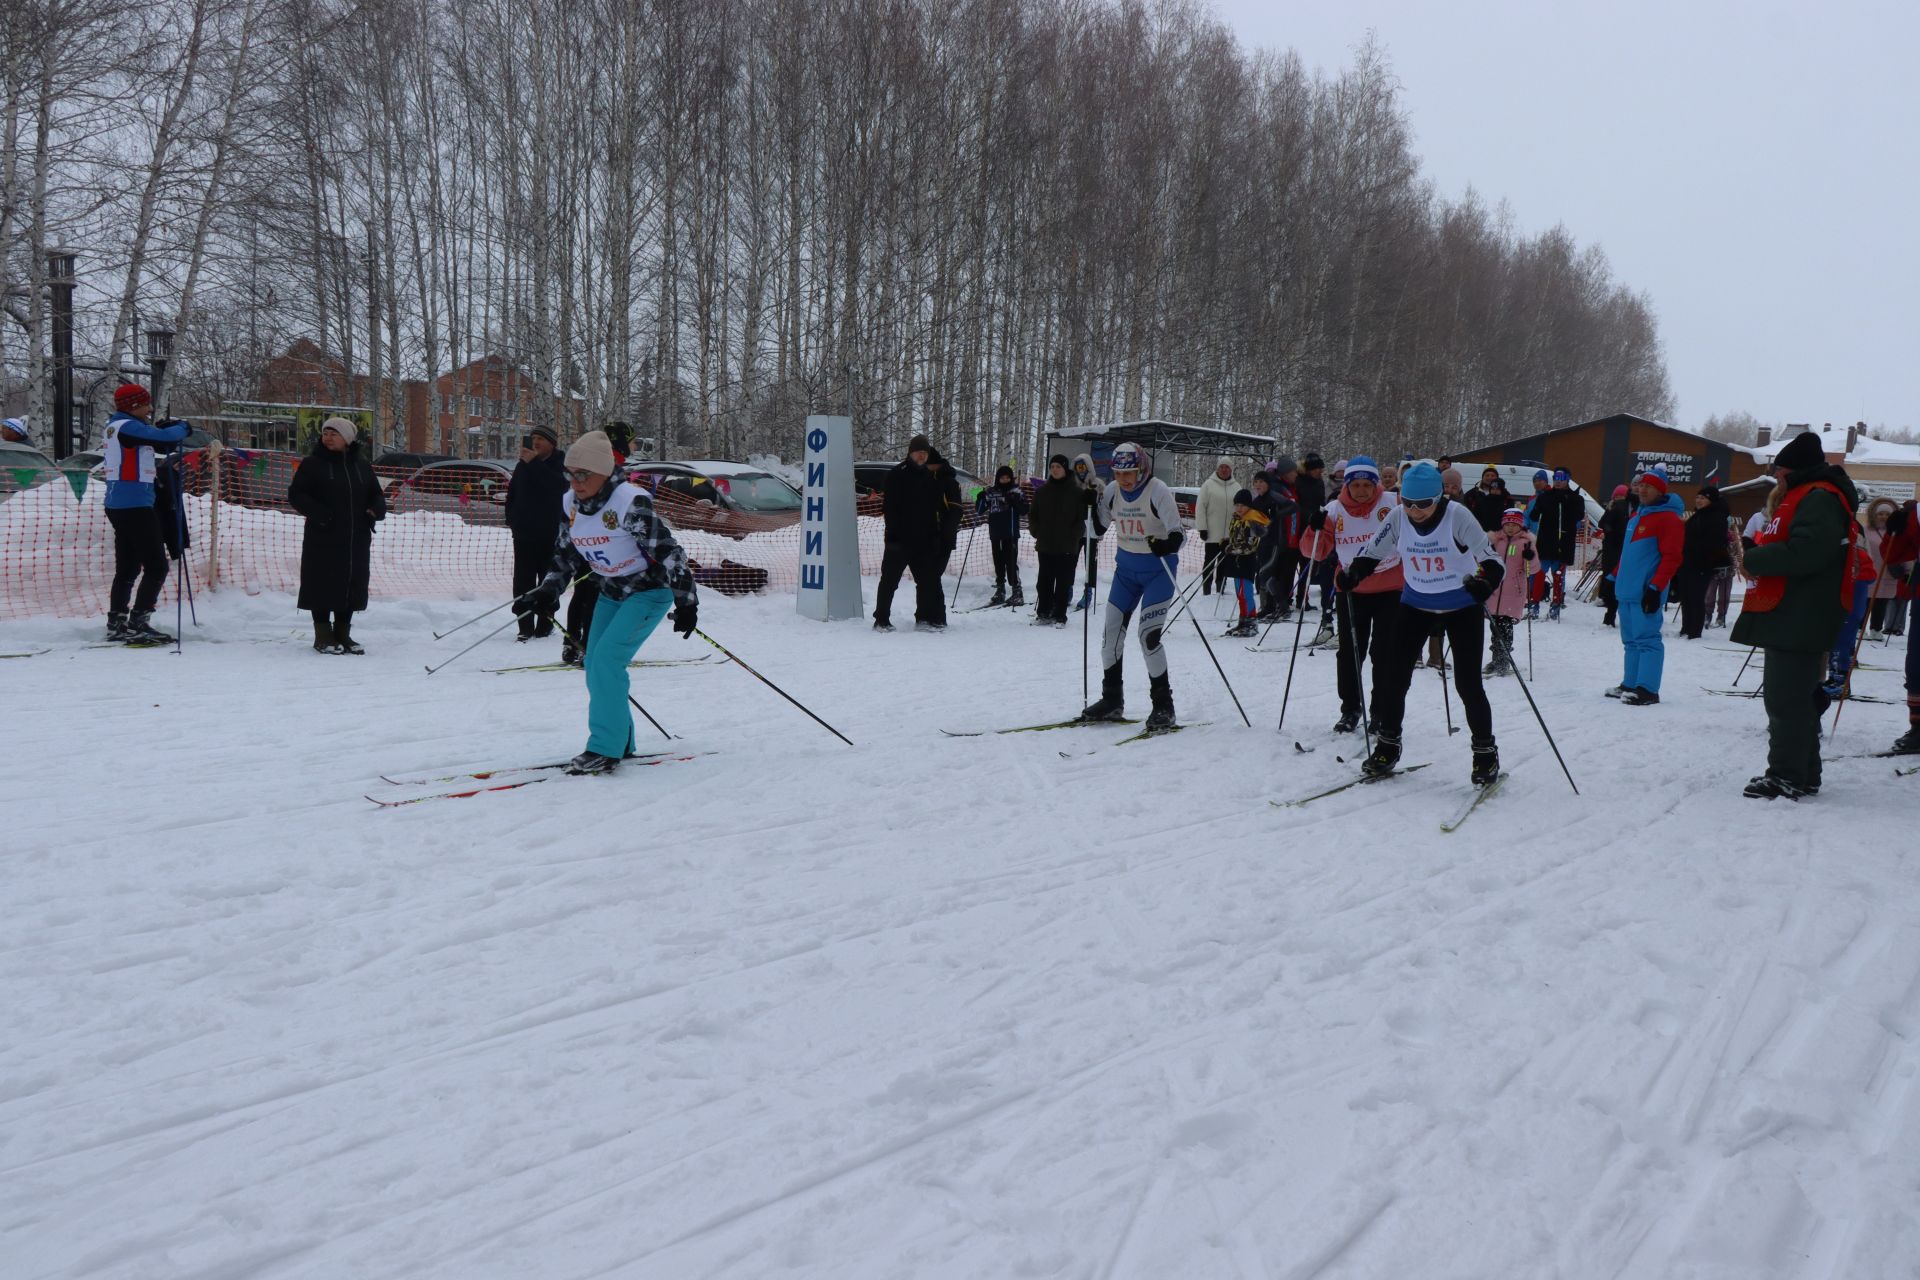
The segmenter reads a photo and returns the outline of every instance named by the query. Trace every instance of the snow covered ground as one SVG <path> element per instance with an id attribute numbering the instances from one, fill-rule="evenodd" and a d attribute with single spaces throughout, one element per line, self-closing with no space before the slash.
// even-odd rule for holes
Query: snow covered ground
<path id="1" fill-rule="evenodd" d="M 1492 687 L 1509 784 L 1453 836 L 1436 828 L 1467 792 L 1465 735 L 1447 740 L 1435 675 L 1418 673 L 1406 757 L 1431 769 L 1288 811 L 1268 805 L 1344 779 L 1330 655 L 1301 658 L 1284 736 L 1274 733 L 1288 659 L 1213 642 L 1255 724 L 1244 728 L 1188 626 L 1171 643 L 1182 735 L 1119 747 L 1119 728 L 957 739 L 937 732 L 1056 719 L 1080 705 L 1080 631 L 1035 630 L 1002 610 L 960 616 L 942 637 L 798 620 L 788 599 L 704 598 L 702 625 L 856 741 L 851 751 L 730 665 L 637 670 L 634 692 L 699 758 L 392 810 L 368 804 L 392 776 L 563 758 L 584 744 L 584 690 L 574 674 L 486 672 L 555 653 L 498 639 L 438 676 L 423 673 L 482 629 L 430 639 L 479 605 L 380 605 L 357 627 L 367 658 L 314 656 L 288 597 L 206 596 L 184 653 L 90 649 L 97 623 L 37 620 L 0 627 L 0 652 L 53 651 L 0 664 L 6 723 L 5 938 L 0 949 L 0 1276 L 122 1279 L 757 1277 L 1910 1277 L 1920 1274 L 1920 864 L 1920 778 L 1896 779 L 1886 759 L 1832 762 L 1821 798 L 1798 806 L 1739 797 L 1764 755 L 1758 704 L 1699 692 L 1730 684 L 1741 655 L 1670 639 L 1666 704 L 1635 710 L 1598 696 L 1618 676 L 1617 642 L 1590 606 L 1534 630 L 1536 693 L 1583 789 L 1573 796 L 1512 680 Z M 1883 749 L 1902 728 L 1898 706 L 1848 706 L 1835 752 Z M 643 658 L 712 652 L 663 632 Z M 1857 691 L 1898 698 L 1897 673 L 1865 671 Z M 1145 674 L 1132 658 L 1129 706 L 1145 712 Z"/>

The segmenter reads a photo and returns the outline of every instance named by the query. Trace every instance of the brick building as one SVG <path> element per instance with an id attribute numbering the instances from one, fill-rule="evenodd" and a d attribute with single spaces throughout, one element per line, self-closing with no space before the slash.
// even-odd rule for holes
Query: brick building
<path id="1" fill-rule="evenodd" d="M 584 399 L 575 393 L 555 398 L 541 413 L 542 391 L 530 375 L 501 356 L 488 355 L 441 376 L 430 385 L 424 379 L 379 380 L 354 372 L 309 339 L 301 339 L 263 367 L 256 394 L 257 401 L 283 405 L 377 405 L 376 442 L 387 448 L 464 457 L 505 457 L 516 453 L 520 437 L 539 422 L 554 421 L 565 444 L 585 430 Z M 392 422 L 394 404 L 400 406 L 399 423 Z"/>

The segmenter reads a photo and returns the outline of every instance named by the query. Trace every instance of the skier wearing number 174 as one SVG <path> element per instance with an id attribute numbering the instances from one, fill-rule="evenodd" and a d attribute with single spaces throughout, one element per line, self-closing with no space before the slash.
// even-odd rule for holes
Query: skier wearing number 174
<path id="1" fill-rule="evenodd" d="M 567 451 L 565 461 L 569 492 L 564 496 L 552 567 L 538 585 L 513 601 L 513 613 L 552 617 L 564 588 L 590 570 L 601 591 L 590 624 L 584 662 L 589 701 L 587 746 L 567 767 L 572 774 L 610 774 L 634 749 L 634 728 L 628 704 L 630 660 L 672 606 L 674 631 L 689 638 L 697 625 L 697 593 L 685 553 L 656 513 L 645 489 L 615 476 L 615 459 L 608 435 L 597 431 L 581 436 Z"/>
<path id="2" fill-rule="evenodd" d="M 1484 604 L 1503 580 L 1504 568 L 1492 551 L 1485 531 L 1469 509 L 1444 497 L 1439 469 L 1424 460 L 1408 468 L 1401 478 L 1401 505 L 1389 512 L 1378 534 L 1339 576 L 1340 590 L 1351 591 L 1384 561 L 1398 554 L 1405 580 L 1388 644 L 1376 663 L 1374 715 L 1378 726 L 1376 749 L 1363 765 L 1363 773 L 1379 777 L 1394 771 L 1400 759 L 1403 715 L 1416 660 L 1432 634 L 1443 633 L 1452 647 L 1455 683 L 1471 735 L 1473 784 L 1485 787 L 1500 777 L 1490 704 L 1484 691 L 1481 668 L 1485 637 Z"/>
<path id="3" fill-rule="evenodd" d="M 1171 731 L 1176 725 L 1162 636 L 1175 586 L 1174 572 L 1184 535 L 1175 497 L 1164 483 L 1150 475 L 1150 459 L 1138 445 L 1129 442 L 1116 445 L 1109 463 L 1113 479 L 1099 499 L 1098 525 L 1113 528 L 1118 538 L 1114 576 L 1107 598 L 1101 645 L 1102 674 L 1101 696 L 1081 713 L 1084 720 L 1119 720 L 1124 710 L 1122 658 L 1126 629 L 1136 608 L 1140 611 L 1139 638 L 1149 676 L 1152 708 L 1144 729 L 1149 734 Z"/>

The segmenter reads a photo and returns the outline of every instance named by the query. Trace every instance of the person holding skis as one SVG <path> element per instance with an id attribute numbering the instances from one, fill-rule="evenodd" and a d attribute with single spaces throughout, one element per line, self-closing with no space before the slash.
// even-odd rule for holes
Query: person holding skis
<path id="1" fill-rule="evenodd" d="M 326 419 L 313 450 L 294 473 L 287 490 L 288 504 L 305 517 L 297 607 L 312 613 L 314 628 L 313 649 L 320 654 L 357 655 L 366 652 L 351 636 L 351 615 L 368 608 L 371 550 L 375 524 L 388 514 L 384 495 L 371 465 L 360 449 L 355 423 L 341 415 Z"/>
<path id="2" fill-rule="evenodd" d="M 1491 707 L 1482 684 L 1481 665 L 1485 644 L 1484 605 L 1500 584 L 1505 569 L 1469 509 L 1444 497 L 1440 472 L 1431 462 L 1417 461 L 1401 474 L 1399 506 L 1388 513 L 1374 537 L 1339 575 L 1341 587 L 1352 593 L 1397 552 L 1405 579 L 1390 636 L 1376 670 L 1374 713 L 1378 728 L 1375 748 L 1362 767 L 1367 776 L 1392 774 L 1400 760 L 1405 702 L 1421 648 L 1436 629 L 1444 632 L 1452 648 L 1455 685 L 1471 735 L 1471 779 L 1476 786 L 1488 786 L 1500 776 Z"/>
<path id="3" fill-rule="evenodd" d="M 1224 634 L 1229 637 L 1248 637 L 1256 634 L 1257 595 L 1254 582 L 1256 576 L 1259 549 L 1270 523 L 1266 515 L 1256 506 L 1250 490 L 1240 489 L 1233 496 L 1232 515 L 1224 545 L 1223 567 L 1226 575 L 1232 582 L 1238 608 L 1237 622 Z"/>
<path id="4" fill-rule="evenodd" d="M 1148 734 L 1177 728 L 1162 633 L 1176 585 L 1177 555 L 1184 538 L 1177 502 L 1169 487 L 1151 475 L 1149 455 L 1135 443 L 1123 442 L 1113 452 L 1110 468 L 1113 479 L 1100 499 L 1100 523 L 1115 530 L 1118 542 L 1113 580 L 1108 591 L 1101 646 L 1103 673 L 1100 697 L 1081 712 L 1086 720 L 1116 720 L 1124 714 L 1122 658 L 1126 630 L 1137 608 L 1140 613 L 1138 634 L 1149 676 L 1152 708 L 1144 727 Z"/>
<path id="5" fill-rule="evenodd" d="M 1499 558 L 1505 570 L 1498 588 L 1486 604 L 1490 622 L 1492 659 L 1482 674 L 1491 678 L 1515 674 L 1514 643 L 1516 624 L 1522 617 L 1526 603 L 1527 587 L 1537 555 L 1535 540 L 1527 530 L 1524 508 L 1512 507 L 1505 511 L 1501 529 L 1488 537 L 1492 553 Z"/>
<path id="6" fill-rule="evenodd" d="M 1398 608 L 1405 578 L 1397 555 L 1380 560 L 1357 586 L 1343 586 L 1336 571 L 1333 611 L 1338 633 L 1336 675 L 1342 711 L 1333 731 L 1347 734 L 1359 727 L 1363 713 L 1363 664 L 1373 672 L 1377 696 L 1380 655 L 1387 648 L 1392 620 Z M 1349 568 L 1379 532 L 1400 499 L 1380 486 L 1380 469 L 1372 458 L 1361 454 L 1347 462 L 1345 483 L 1303 540 L 1303 550 L 1315 560 Z"/>
<path id="7" fill-rule="evenodd" d="M 634 730 L 628 703 L 630 661 L 672 606 L 674 631 L 689 638 L 697 627 L 697 591 L 685 554 L 642 486 L 617 476 L 613 448 L 605 432 L 583 434 L 568 450 L 565 459 L 569 484 L 551 568 L 539 585 L 513 600 L 514 614 L 553 614 L 568 583 L 590 571 L 600 588 L 584 658 L 589 700 L 587 745 L 567 766 L 567 772 L 578 775 L 610 774 L 634 748 Z"/>
<path id="8" fill-rule="evenodd" d="M 1029 505 L 1026 490 L 1018 484 L 1012 467 L 1003 465 L 996 472 L 994 483 L 980 492 L 975 501 L 975 514 L 985 516 L 995 575 L 995 589 L 987 605 L 1017 607 L 1025 604 L 1018 560 L 1020 522 Z"/>
<path id="9" fill-rule="evenodd" d="M 1205 557 L 1202 569 L 1202 595 L 1210 595 L 1217 585 L 1224 591 L 1227 577 L 1224 564 L 1229 528 L 1235 517 L 1235 496 L 1241 487 L 1236 483 L 1231 459 L 1223 456 L 1217 460 L 1216 469 L 1201 486 L 1195 506 L 1195 529 L 1203 543 Z"/>
<path id="10" fill-rule="evenodd" d="M 1826 704 L 1819 694 L 1825 662 L 1853 599 L 1853 554 L 1857 541 L 1852 513 L 1858 505 L 1857 493 L 1845 472 L 1827 463 L 1820 435 L 1807 430 L 1794 438 L 1774 456 L 1776 486 L 1769 503 L 1770 516 L 1742 561 L 1750 583 L 1730 637 L 1737 644 L 1758 646 L 1763 651 L 1762 696 L 1767 714 L 1769 746 L 1766 772 L 1753 778 L 1742 792 L 1746 797 L 1798 799 L 1818 793 L 1822 782 L 1819 717 Z"/>
<path id="11" fill-rule="evenodd" d="M 1620 562 L 1615 574 L 1615 591 L 1620 602 L 1619 627 L 1624 659 L 1622 682 L 1605 693 L 1629 705 L 1657 705 L 1664 662 L 1664 647 L 1661 631 L 1668 590 L 1681 564 L 1683 540 L 1682 506 L 1678 497 L 1669 492 L 1664 468 L 1656 466 L 1642 475 L 1637 485 L 1640 505 L 1626 525 Z"/>
<path id="12" fill-rule="evenodd" d="M 104 430 L 102 468 L 106 477 L 105 513 L 114 533 L 115 571 L 110 587 L 107 639 L 139 646 L 170 644 L 174 638 L 151 627 L 151 615 L 168 574 L 167 547 L 155 505 L 155 447 L 173 448 L 186 438 L 192 428 L 183 420 L 155 426 L 153 399 L 146 388 L 134 382 L 121 385 L 114 394 L 115 409 Z"/>
<path id="13" fill-rule="evenodd" d="M 1050 459 L 1047 480 L 1038 489 L 1031 502 L 1030 529 L 1035 544 L 1038 563 L 1036 579 L 1036 625 L 1066 626 L 1075 557 L 1082 549 L 1091 494 L 1071 476 L 1067 456 L 1058 453 Z"/>

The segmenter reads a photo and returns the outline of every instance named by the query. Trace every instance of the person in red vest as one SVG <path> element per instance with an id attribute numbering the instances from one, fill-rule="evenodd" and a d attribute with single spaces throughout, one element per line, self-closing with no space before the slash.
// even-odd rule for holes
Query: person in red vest
<path id="1" fill-rule="evenodd" d="M 1768 720 L 1769 749 L 1766 773 L 1753 778 L 1743 792 L 1747 797 L 1799 799 L 1817 794 L 1821 786 L 1820 717 L 1828 702 L 1820 691 L 1828 657 L 1853 601 L 1853 551 L 1857 541 L 1857 492 L 1844 472 L 1826 462 L 1820 436 L 1808 430 L 1787 444 L 1774 459 L 1775 485 L 1768 518 L 1743 560 L 1750 585 L 1730 637 L 1736 644 L 1757 646 L 1765 651 L 1762 692 Z"/>

